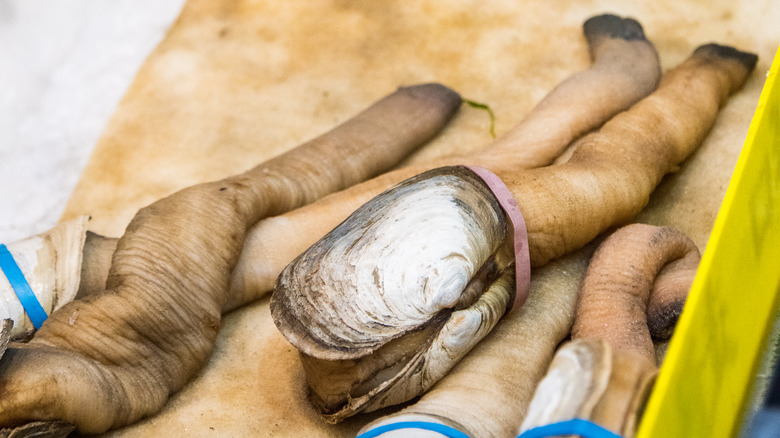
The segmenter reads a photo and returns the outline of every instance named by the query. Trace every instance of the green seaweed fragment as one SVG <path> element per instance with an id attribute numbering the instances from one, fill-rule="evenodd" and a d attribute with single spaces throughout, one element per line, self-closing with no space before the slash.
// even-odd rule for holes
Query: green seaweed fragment
<path id="1" fill-rule="evenodd" d="M 491 108 L 486 104 L 481 103 L 463 98 L 463 102 L 473 108 L 480 109 L 487 111 L 490 119 L 490 134 L 492 138 L 496 138 L 495 129 L 495 116 Z"/>

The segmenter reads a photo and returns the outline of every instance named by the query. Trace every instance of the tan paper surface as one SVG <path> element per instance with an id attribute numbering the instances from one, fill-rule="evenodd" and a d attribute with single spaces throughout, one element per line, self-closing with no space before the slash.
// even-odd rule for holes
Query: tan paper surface
<path id="1" fill-rule="evenodd" d="M 508 130 L 565 76 L 587 67 L 589 60 L 580 25 L 590 16 L 610 12 L 638 19 L 657 48 L 664 69 L 674 66 L 701 44 L 715 41 L 760 54 L 758 67 L 744 89 L 730 101 L 704 145 L 677 173 L 665 180 L 638 221 L 675 226 L 691 236 L 703 249 L 753 114 L 765 76 L 780 39 L 780 3 L 770 0 L 743 3 L 721 0 L 643 2 L 642 6 L 603 0 L 575 2 L 555 1 L 341 1 L 311 0 L 304 2 L 190 0 L 167 36 L 146 61 L 109 122 L 66 209 L 63 219 L 86 213 L 92 216 L 91 230 L 118 237 L 137 209 L 184 186 L 230 175 L 280 153 L 334 126 L 398 87 L 435 80 L 458 90 L 465 98 L 489 104 L 496 115 L 496 133 Z M 110 435 L 126 437 L 173 436 L 335 437 L 352 435 L 375 415 L 364 415 L 337 426 L 326 426 L 308 404 L 296 351 L 277 332 L 270 318 L 267 298 L 225 316 L 222 330 L 210 364 L 182 391 L 174 395 L 162 413 Z M 409 161 L 478 148 L 490 142 L 488 114 L 480 110 L 464 107 L 446 131 Z"/>

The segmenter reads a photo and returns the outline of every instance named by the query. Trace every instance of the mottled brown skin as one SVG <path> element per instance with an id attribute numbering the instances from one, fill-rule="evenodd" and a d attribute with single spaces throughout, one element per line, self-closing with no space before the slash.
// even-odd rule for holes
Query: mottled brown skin
<path id="1" fill-rule="evenodd" d="M 207 362 L 219 330 L 221 314 L 227 303 L 231 274 L 243 245 L 246 229 L 263 217 L 280 214 L 388 169 L 414 148 L 436 135 L 459 106 L 461 100 L 455 92 L 436 83 L 401 89 L 331 131 L 245 173 L 219 181 L 192 186 L 140 210 L 116 245 L 104 292 L 90 294 L 55 311 L 28 344 L 12 344 L 0 361 L 0 425 L 13 426 L 36 420 L 65 420 L 84 433 L 97 433 L 134 422 L 159 410 L 171 394 L 181 388 Z"/>
<path id="2" fill-rule="evenodd" d="M 655 279 L 665 266 L 678 261 L 698 262 L 699 252 L 695 244 L 684 234 L 672 228 L 640 224 L 632 224 L 620 229 L 608 237 L 598 248 L 592 259 L 582 286 L 571 339 L 602 339 L 608 341 L 614 351 L 632 351 L 651 365 L 657 363 L 648 323 L 652 318 L 648 315 L 649 302 Z M 664 300 L 671 299 L 681 308 L 688 291 L 682 291 L 682 296 L 673 297 L 667 296 Z"/>

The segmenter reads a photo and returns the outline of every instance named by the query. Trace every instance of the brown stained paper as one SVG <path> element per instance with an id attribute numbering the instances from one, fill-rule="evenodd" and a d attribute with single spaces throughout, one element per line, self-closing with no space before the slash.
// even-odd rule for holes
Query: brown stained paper
<path id="1" fill-rule="evenodd" d="M 728 0 L 661 1 L 630 5 L 620 1 L 595 0 L 578 2 L 550 1 L 339 1 L 311 0 L 304 2 L 190 0 L 162 43 L 149 56 L 109 122 L 67 206 L 63 220 L 82 214 L 92 215 L 91 229 L 107 236 L 120 236 L 136 210 L 183 187 L 241 172 L 327 130 L 401 86 L 433 81 L 444 83 L 469 99 L 488 104 L 496 115 L 496 132 L 499 136 L 518 122 L 546 93 L 567 76 L 588 67 L 589 59 L 581 28 L 586 18 L 606 12 L 637 18 L 656 47 L 665 70 L 684 60 L 699 44 L 717 42 L 759 54 L 758 66 L 743 90 L 731 98 L 706 142 L 676 173 L 664 180 L 637 221 L 674 226 L 689 235 L 703 250 L 750 123 L 768 69 L 780 39 L 780 3 L 770 0 L 741 3 Z M 352 436 L 377 414 L 360 415 L 334 427 L 325 424 L 307 401 L 305 384 L 296 352 L 273 327 L 266 298 L 227 315 L 212 358 L 200 374 L 170 400 L 160 414 L 107 435 L 121 437 L 174 436 L 335 437 Z M 465 106 L 441 135 L 407 161 L 416 163 L 436 156 L 478 149 L 491 141 L 487 113 Z"/>

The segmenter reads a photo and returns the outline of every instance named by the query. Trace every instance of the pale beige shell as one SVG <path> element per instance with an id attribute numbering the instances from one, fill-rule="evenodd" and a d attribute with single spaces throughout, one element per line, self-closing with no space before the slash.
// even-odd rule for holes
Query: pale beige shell
<path id="1" fill-rule="evenodd" d="M 10 243 L 6 245 L 47 315 L 74 299 L 79 287 L 84 246 L 86 238 L 88 216 L 83 216 L 59 224 L 50 230 L 43 233 Z M 0 319 L 9 319 L 13 321 L 13 327 L 11 331 L 11 339 L 35 329 L 5 275 L 0 275 Z"/>
<path id="2" fill-rule="evenodd" d="M 657 371 L 655 364 L 649 362 L 638 353 L 613 349 L 606 341 L 591 339 L 578 339 L 562 345 L 556 353 L 546 375 L 538 385 L 519 433 L 539 426 L 577 418 L 589 420 L 622 436 L 634 436 L 640 415 L 649 396 Z"/>
<path id="3" fill-rule="evenodd" d="M 611 347 L 604 341 L 573 341 L 565 344 L 558 349 L 543 380 L 539 383 L 529 406 L 528 412 L 520 430 L 524 431 L 536 427 L 576 418 L 589 419 L 596 404 L 607 388 L 612 367 Z"/>
<path id="4" fill-rule="evenodd" d="M 427 172 L 404 182 L 373 199 L 295 260 L 280 275 L 270 305 L 276 325 L 288 340 L 299 349 L 314 401 L 329 421 L 335 422 L 361 411 L 368 411 L 406 401 L 422 393 L 438 380 L 491 330 L 505 312 L 514 286 L 513 259 L 505 214 L 486 185 L 469 170 L 461 167 L 448 167 Z"/>

